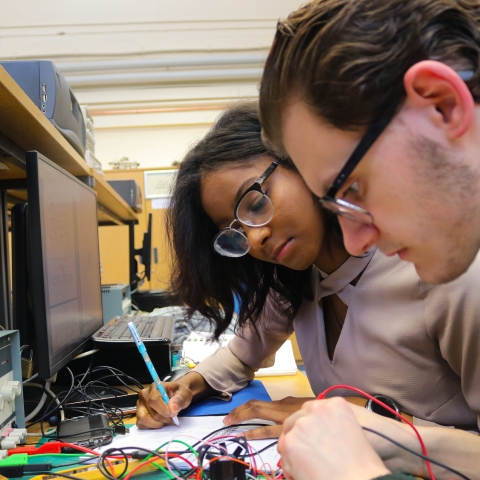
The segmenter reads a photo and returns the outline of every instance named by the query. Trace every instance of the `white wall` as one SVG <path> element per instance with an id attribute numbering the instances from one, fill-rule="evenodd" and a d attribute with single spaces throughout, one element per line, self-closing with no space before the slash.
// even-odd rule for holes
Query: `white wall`
<path id="1" fill-rule="evenodd" d="M 10 2 L 3 0 L 0 21 L 0 50 L 4 60 L 40 58 L 53 60 L 70 83 L 79 102 L 87 105 L 94 119 L 96 143 L 95 153 L 105 169 L 110 168 L 109 163 L 125 156 L 140 163 L 141 167 L 166 166 L 181 158 L 190 145 L 204 134 L 223 107 L 239 99 L 256 98 L 263 62 L 273 37 L 278 18 L 283 17 L 303 3 L 296 0 L 139 0 L 51 0 L 44 2 L 21 0 Z"/>

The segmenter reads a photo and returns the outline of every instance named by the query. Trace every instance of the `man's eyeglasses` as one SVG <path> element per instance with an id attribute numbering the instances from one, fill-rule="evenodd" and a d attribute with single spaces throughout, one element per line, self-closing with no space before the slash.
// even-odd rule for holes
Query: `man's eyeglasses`
<path id="1" fill-rule="evenodd" d="M 373 223 L 373 216 L 366 210 L 342 199 L 335 198 L 339 190 L 344 184 L 355 168 L 395 115 L 400 101 L 398 100 L 390 105 L 370 126 L 365 134 L 328 190 L 324 196 L 319 199 L 322 206 L 327 209 L 338 215 L 360 223 L 367 224 Z"/>
<path id="2" fill-rule="evenodd" d="M 250 246 L 245 231 L 242 227 L 236 228 L 232 226 L 237 221 L 249 227 L 260 227 L 265 225 L 273 218 L 274 210 L 273 204 L 266 194 L 262 191 L 261 187 L 264 182 L 273 172 L 278 165 L 277 161 L 272 163 L 262 175 L 242 194 L 235 207 L 234 212 L 235 218 L 229 226 L 221 230 L 214 238 L 213 243 L 215 251 L 221 255 L 231 257 L 241 257 L 249 252 Z"/>

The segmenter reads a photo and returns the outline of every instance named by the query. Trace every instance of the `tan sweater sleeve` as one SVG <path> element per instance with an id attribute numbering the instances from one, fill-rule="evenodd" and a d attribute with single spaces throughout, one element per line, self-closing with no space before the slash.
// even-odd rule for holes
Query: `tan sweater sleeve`
<path id="1" fill-rule="evenodd" d="M 477 425 L 480 429 L 480 256 L 475 261 L 467 272 L 456 280 L 444 285 L 439 285 L 429 291 L 426 298 L 426 327 L 431 339 L 439 345 L 440 354 L 459 378 L 463 395 L 467 403 L 465 407 L 476 413 L 477 419 Z M 441 408 L 448 411 L 449 402 Z"/>
<path id="2" fill-rule="evenodd" d="M 246 387 L 248 383 L 254 378 L 254 373 L 260 368 L 272 366 L 275 361 L 275 353 L 293 332 L 293 327 L 288 327 L 287 317 L 282 313 L 282 308 L 270 296 L 266 303 L 261 320 L 257 324 L 257 330 L 250 324 L 241 329 L 233 339 L 229 342 L 227 346 L 219 349 L 215 353 L 198 364 L 194 370 L 203 376 L 206 381 L 211 387 L 220 392 L 230 394 Z"/>

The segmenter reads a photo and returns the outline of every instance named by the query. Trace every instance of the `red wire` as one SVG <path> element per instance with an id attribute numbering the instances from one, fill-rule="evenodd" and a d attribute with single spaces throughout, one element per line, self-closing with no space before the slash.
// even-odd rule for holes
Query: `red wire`
<path id="1" fill-rule="evenodd" d="M 62 442 L 62 444 L 74 449 L 95 455 L 96 456 L 101 455 L 97 452 L 93 450 L 78 445 L 72 444 L 66 442 Z M 114 467 L 108 458 L 106 458 L 106 461 L 110 467 L 112 475 L 114 476 Z"/>
<path id="2" fill-rule="evenodd" d="M 422 451 L 423 455 L 427 456 L 427 452 L 426 447 L 422 438 L 420 434 L 414 425 L 408 420 L 400 414 L 376 398 L 361 390 L 355 387 L 347 385 L 336 385 L 326 389 L 324 392 L 320 393 L 317 397 L 318 401 L 324 399 L 327 394 L 331 391 L 338 389 L 346 389 L 354 391 L 364 396 L 373 401 L 384 408 L 388 411 L 404 421 L 406 423 L 413 429 L 416 434 L 420 444 Z M 433 472 L 429 461 L 425 459 L 426 466 L 430 476 L 431 480 L 436 480 Z"/>
<path id="3" fill-rule="evenodd" d="M 137 471 L 143 467 L 151 463 L 161 460 L 157 457 L 154 457 L 144 461 L 133 469 L 124 477 L 123 476 L 123 480 L 129 480 L 132 475 Z M 168 453 L 168 456 L 180 458 L 192 468 L 197 470 L 197 467 L 183 456 L 172 452 L 173 453 Z M 167 456 L 167 454 L 163 453 L 162 454 L 166 456 Z"/>

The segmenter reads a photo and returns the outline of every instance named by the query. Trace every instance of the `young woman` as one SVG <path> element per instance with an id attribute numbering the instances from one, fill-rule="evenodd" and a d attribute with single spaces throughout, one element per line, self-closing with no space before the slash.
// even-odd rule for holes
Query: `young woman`
<path id="1" fill-rule="evenodd" d="M 309 381 L 315 395 L 335 384 L 346 384 L 393 399 L 401 410 L 423 421 L 475 430 L 480 426 L 480 324 L 477 320 L 480 309 L 480 262 L 476 261 L 468 273 L 448 285 L 430 286 L 418 278 L 412 265 L 372 249 L 360 257 L 351 257 L 345 251 L 336 219 L 321 209 L 290 161 L 276 157 L 262 142 L 256 104 L 246 103 L 228 109 L 204 138 L 187 155 L 179 168 L 168 225 L 175 261 L 173 285 L 175 291 L 192 312 L 197 311 L 214 322 L 217 336 L 232 322 L 234 295 L 241 299 L 238 336 L 175 383 L 164 384 L 170 397 L 169 410 L 154 387 L 141 392 L 137 415 L 139 428 L 158 428 L 171 421 L 170 417 L 197 399 L 213 395 L 228 395 L 246 386 L 258 368 L 272 365 L 275 353 L 284 341 L 295 331 Z M 478 452 L 478 437 L 459 430 L 424 427 L 426 437 L 442 438 L 442 442 L 431 441 L 432 449 L 448 464 L 458 462 L 458 447 L 471 452 L 471 441 Z M 280 423 L 307 399 L 286 399 L 272 404 L 248 404 L 233 411 L 225 420 L 227 424 L 258 417 L 272 419 Z M 405 425 L 373 414 L 360 407 L 352 407 L 362 422 L 398 438 L 416 440 Z M 378 449 L 397 466 L 406 454 L 385 441 Z M 249 438 L 279 436 L 280 427 L 252 432 Z M 414 459 L 407 472 L 422 473 L 423 461 Z M 337 395 L 348 396 L 352 393 L 342 389 Z"/>

